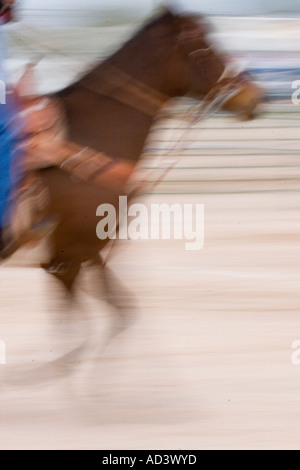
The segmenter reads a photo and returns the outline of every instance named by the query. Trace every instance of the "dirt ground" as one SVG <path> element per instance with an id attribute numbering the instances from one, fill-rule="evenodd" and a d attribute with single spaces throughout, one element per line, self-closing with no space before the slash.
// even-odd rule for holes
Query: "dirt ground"
<path id="1" fill-rule="evenodd" d="M 93 270 L 84 269 L 78 292 L 78 304 L 69 305 L 58 284 L 37 266 L 46 251 L 42 248 L 21 251 L 11 261 L 0 268 L 1 312 L 0 340 L 5 341 L 7 349 L 7 365 L 0 365 L 0 449 L 300 449 L 300 367 L 292 364 L 292 343 L 300 338 L 300 254 L 299 185 L 300 179 L 298 114 L 270 114 L 250 123 L 234 123 L 230 118 L 216 118 L 205 122 L 205 129 L 192 131 L 195 142 L 153 195 L 140 199 L 148 202 L 197 203 L 205 205 L 205 245 L 203 250 L 195 252 L 185 251 L 183 241 L 127 241 L 120 244 L 110 264 L 111 269 L 134 295 L 135 308 L 127 298 L 122 298 L 123 306 L 128 302 L 131 323 L 126 330 L 111 339 L 114 311 L 104 300 L 97 300 L 94 295 L 101 290 L 101 281 Z M 156 168 L 156 158 L 168 142 L 179 135 L 180 121 L 161 122 L 150 139 L 143 166 Z"/>

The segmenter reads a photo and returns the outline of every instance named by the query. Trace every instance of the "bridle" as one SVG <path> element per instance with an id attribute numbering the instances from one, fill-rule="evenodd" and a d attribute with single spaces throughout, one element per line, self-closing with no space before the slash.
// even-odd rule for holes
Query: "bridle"
<path id="1" fill-rule="evenodd" d="M 202 57 L 207 57 L 212 52 L 213 48 L 213 46 L 211 46 L 207 48 L 200 48 L 193 51 L 189 53 L 189 57 L 199 56 L 200 55 Z"/>

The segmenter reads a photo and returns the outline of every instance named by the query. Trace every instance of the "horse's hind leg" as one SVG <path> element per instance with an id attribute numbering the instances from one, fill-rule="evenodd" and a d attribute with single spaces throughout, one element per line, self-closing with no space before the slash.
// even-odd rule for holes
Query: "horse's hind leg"
<path id="1" fill-rule="evenodd" d="M 121 282 L 108 267 L 104 264 L 100 255 L 97 255 L 93 260 L 93 265 L 96 265 L 99 269 L 100 276 L 104 287 L 105 299 L 114 309 L 115 313 L 112 318 L 112 325 L 110 337 L 113 337 L 119 334 L 129 327 L 134 323 L 136 316 L 136 304 L 134 296 Z"/>

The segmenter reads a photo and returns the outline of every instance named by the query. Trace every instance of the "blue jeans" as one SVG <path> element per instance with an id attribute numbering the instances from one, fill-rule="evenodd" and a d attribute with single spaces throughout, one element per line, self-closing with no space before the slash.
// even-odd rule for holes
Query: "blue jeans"
<path id="1" fill-rule="evenodd" d="M 11 133 L 7 127 L 2 121 L 0 124 L 0 227 L 6 225 L 9 215 L 9 201 L 12 184 L 11 173 L 11 165 L 13 150 L 13 138 Z"/>
<path id="2" fill-rule="evenodd" d="M 19 140 L 22 140 L 22 123 L 17 117 L 18 106 L 14 99 L 11 95 L 7 95 L 7 104 L 0 104 L 0 228 L 8 224 L 10 216 L 10 198 L 12 190 L 16 185 L 18 181 L 23 176 L 20 169 L 22 161 L 23 155 L 22 151 L 17 150 L 17 144 Z M 19 166 L 18 174 L 14 169 Z"/>

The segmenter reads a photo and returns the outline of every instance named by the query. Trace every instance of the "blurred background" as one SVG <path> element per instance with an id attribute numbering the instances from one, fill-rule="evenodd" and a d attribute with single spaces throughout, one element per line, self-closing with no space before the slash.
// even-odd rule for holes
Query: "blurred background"
<path id="1" fill-rule="evenodd" d="M 232 15 L 236 16 L 253 15 L 280 15 L 288 13 L 290 15 L 297 15 L 300 10 L 299 2 L 295 0 L 288 0 L 284 2 L 277 0 L 254 0 L 251 2 L 241 2 L 238 0 L 228 0 L 226 3 L 221 0 L 211 0 L 208 6 L 206 1 L 193 0 L 179 1 L 167 0 L 165 3 L 158 0 L 145 0 L 141 1 L 135 0 L 87 0 L 83 2 L 80 0 L 66 0 L 62 1 L 56 0 L 51 1 L 45 0 L 41 2 L 38 0 L 21 0 L 19 3 L 19 10 L 22 17 L 28 19 L 32 22 L 39 22 L 43 21 L 43 25 L 57 26 L 58 24 L 65 25 L 80 26 L 85 25 L 96 26 L 142 19 L 160 5 L 169 3 L 178 7 L 183 10 L 187 10 L 204 13 L 210 15 Z"/>
<path id="2" fill-rule="evenodd" d="M 100 289 L 84 269 L 78 305 L 70 316 L 69 306 L 59 300 L 57 283 L 37 267 L 40 260 L 40 250 L 23 250 L 0 270 L 1 302 L 0 338 L 7 343 L 8 365 L 0 370 L 0 448 L 151 449 L 208 449 L 299 448 L 300 426 L 300 370 L 291 364 L 291 343 L 300 337 L 299 313 L 300 309 L 300 224 L 299 220 L 300 162 L 300 108 L 291 103 L 292 82 L 300 79 L 300 6 L 297 0 L 226 0 L 169 2 L 179 10 L 206 13 L 214 25 L 214 40 L 265 88 L 267 97 L 257 120 L 241 123 L 229 114 L 219 113 L 192 129 L 191 143 L 183 149 L 184 157 L 146 200 L 150 202 L 206 204 L 205 249 L 198 253 L 187 253 L 179 242 L 123 242 L 109 266 L 134 294 L 137 306 L 136 320 L 132 327 L 111 341 L 107 340 L 112 311 L 104 301 L 100 303 L 90 294 Z M 68 84 L 91 64 L 106 57 L 120 46 L 144 20 L 158 8 L 160 2 L 151 0 L 19 0 L 15 23 L 8 25 L 9 54 L 6 63 L 14 83 L 21 75 L 26 63 L 38 59 L 35 88 L 38 93 L 56 90 Z M 172 116 L 156 121 L 147 143 L 142 161 L 143 169 L 154 171 L 161 157 L 178 139 L 184 126 L 180 117 L 188 105 L 183 99 L 174 107 Z M 92 341 L 88 356 L 59 359 L 87 338 Z"/>

